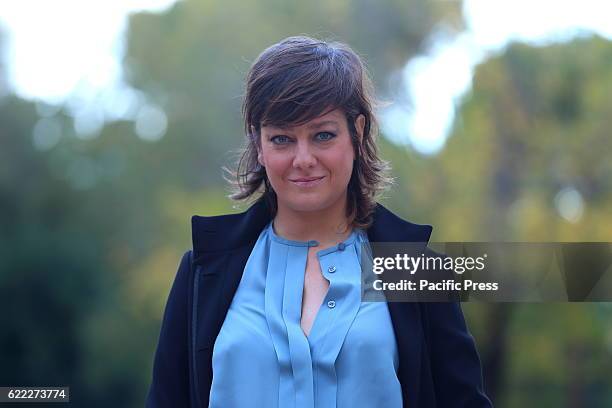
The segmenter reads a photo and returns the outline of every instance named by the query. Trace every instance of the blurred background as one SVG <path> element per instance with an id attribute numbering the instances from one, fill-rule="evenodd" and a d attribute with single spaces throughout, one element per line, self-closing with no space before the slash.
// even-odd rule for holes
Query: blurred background
<path id="1" fill-rule="evenodd" d="M 612 241 L 612 24 L 612 5 L 598 0 L 537 1 L 315 0 L 309 2 L 208 0 L 57 1 L 12 0 L 0 2 L 0 386 L 70 385 L 73 407 L 143 407 L 165 302 L 181 256 L 191 246 L 190 216 L 243 211 L 229 202 L 220 166 L 233 163 L 232 151 L 244 143 L 240 110 L 244 75 L 262 49 L 291 35 L 303 34 L 348 42 L 366 61 L 381 99 L 391 103 L 380 110 L 382 156 L 391 162 L 398 181 L 382 203 L 412 222 L 432 224 L 434 241 Z M 510 304 L 463 303 L 463 308 L 483 361 L 486 390 L 498 407 L 612 407 L 612 306 L 604 303 Z"/>

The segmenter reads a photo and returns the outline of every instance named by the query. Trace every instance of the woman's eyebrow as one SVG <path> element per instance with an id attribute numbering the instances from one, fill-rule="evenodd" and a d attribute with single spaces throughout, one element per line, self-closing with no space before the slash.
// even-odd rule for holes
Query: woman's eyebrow
<path id="1" fill-rule="evenodd" d="M 317 129 L 327 125 L 332 125 L 338 128 L 338 122 L 334 120 L 325 120 L 327 121 L 323 121 L 307 125 L 307 128 L 312 129 Z M 291 131 L 293 127 L 291 126 L 281 126 L 267 125 L 266 127 L 273 131 Z"/>
<path id="2" fill-rule="evenodd" d="M 308 125 L 307 127 L 311 129 L 321 128 L 322 127 L 326 125 L 334 125 L 337 127 L 338 124 L 337 121 L 333 120 L 326 120 L 328 121 L 324 121 Z"/>

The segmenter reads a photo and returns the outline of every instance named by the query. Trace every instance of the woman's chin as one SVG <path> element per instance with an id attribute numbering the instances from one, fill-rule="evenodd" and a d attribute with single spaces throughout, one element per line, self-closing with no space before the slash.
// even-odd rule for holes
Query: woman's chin
<path id="1" fill-rule="evenodd" d="M 303 197 L 297 197 L 294 199 L 285 202 L 287 207 L 294 211 L 301 212 L 313 212 L 320 211 L 326 208 L 328 205 L 327 201 L 319 197 L 315 197 L 306 195 L 301 196 Z"/>

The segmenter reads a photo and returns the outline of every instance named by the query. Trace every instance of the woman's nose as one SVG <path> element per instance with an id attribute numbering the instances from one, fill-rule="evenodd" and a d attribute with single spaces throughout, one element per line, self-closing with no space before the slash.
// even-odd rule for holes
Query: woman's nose
<path id="1" fill-rule="evenodd" d="M 294 167 L 298 167 L 302 168 L 313 167 L 316 163 L 317 159 L 311 150 L 311 148 L 308 143 L 297 142 L 297 145 L 293 162 Z"/>

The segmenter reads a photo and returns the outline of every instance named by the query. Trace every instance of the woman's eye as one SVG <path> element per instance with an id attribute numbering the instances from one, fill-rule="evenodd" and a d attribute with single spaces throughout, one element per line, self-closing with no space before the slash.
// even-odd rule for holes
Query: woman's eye
<path id="1" fill-rule="evenodd" d="M 335 134 L 328 132 L 321 132 L 316 135 L 316 136 L 318 140 L 322 141 L 326 141 L 330 140 L 335 137 Z"/>
<path id="2" fill-rule="evenodd" d="M 286 136 L 282 135 L 278 135 L 271 138 L 270 140 L 273 144 L 277 144 L 278 145 L 287 143 L 289 140 L 290 139 Z"/>

